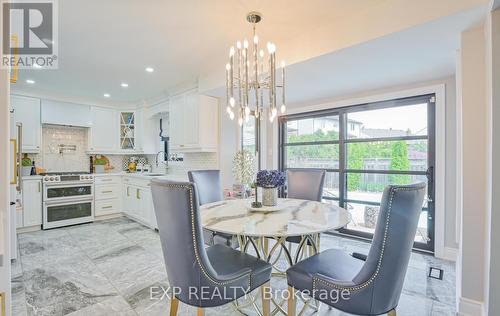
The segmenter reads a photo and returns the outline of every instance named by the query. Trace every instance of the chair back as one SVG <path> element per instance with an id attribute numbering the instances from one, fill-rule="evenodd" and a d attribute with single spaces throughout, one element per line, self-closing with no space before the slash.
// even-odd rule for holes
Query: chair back
<path id="1" fill-rule="evenodd" d="M 176 182 L 167 180 L 153 179 L 151 187 L 154 206 L 165 263 L 169 280 L 170 286 L 181 289 L 181 293 L 176 297 L 180 300 L 191 305 L 199 306 L 200 301 L 192 301 L 194 297 L 189 297 L 189 287 L 202 287 L 208 275 L 216 275 L 209 261 L 205 250 L 199 213 L 196 184 L 188 182 Z"/>
<path id="2" fill-rule="evenodd" d="M 315 201 L 321 201 L 323 193 L 324 182 L 326 171 L 319 169 L 287 169 L 287 197 L 291 198 Z"/>
<path id="3" fill-rule="evenodd" d="M 426 186 L 424 182 L 410 185 L 393 185 L 386 187 L 383 193 L 378 219 L 371 247 L 366 262 L 353 281 L 360 286 L 372 287 L 373 292 L 371 306 L 372 314 L 377 315 L 388 311 L 396 307 L 402 290 L 406 272 L 409 261 L 426 190 Z"/>
<path id="4" fill-rule="evenodd" d="M 223 197 L 219 170 L 197 170 L 195 171 L 189 171 L 188 173 L 189 181 L 195 183 L 197 187 L 198 193 L 198 197 L 200 205 L 219 201 L 223 200 Z"/>

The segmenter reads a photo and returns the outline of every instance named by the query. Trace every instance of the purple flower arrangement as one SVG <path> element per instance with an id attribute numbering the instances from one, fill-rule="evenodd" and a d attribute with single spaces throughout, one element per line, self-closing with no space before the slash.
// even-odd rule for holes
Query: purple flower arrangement
<path id="1" fill-rule="evenodd" d="M 278 170 L 262 170 L 257 173 L 257 177 L 256 182 L 257 186 L 265 188 L 277 188 L 283 186 L 285 183 L 286 178 L 285 173 Z"/>

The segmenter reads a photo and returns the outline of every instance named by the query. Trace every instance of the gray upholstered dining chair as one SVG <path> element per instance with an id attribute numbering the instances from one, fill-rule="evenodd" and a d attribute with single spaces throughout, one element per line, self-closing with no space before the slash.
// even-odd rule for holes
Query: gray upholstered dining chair
<path id="1" fill-rule="evenodd" d="M 198 308 L 198 315 L 203 315 L 203 308 L 223 305 L 232 301 L 261 286 L 268 287 L 272 268 L 269 263 L 252 256 L 223 245 L 215 245 L 205 249 L 202 233 L 196 184 L 188 182 L 175 182 L 167 180 L 154 179 L 151 186 L 154 206 L 167 273 L 171 287 L 175 289 L 175 296 L 171 298 L 170 315 L 176 315 L 179 301 Z M 264 314 L 269 315 L 270 301 L 262 295 L 262 301 Z"/>
<path id="2" fill-rule="evenodd" d="M 188 171 L 188 177 L 190 182 L 196 183 L 198 191 L 198 200 L 201 205 L 215 202 L 223 200 L 223 196 L 220 177 L 220 170 L 197 170 L 195 171 Z M 221 244 L 236 248 L 238 247 L 238 242 L 236 237 L 229 234 L 218 233 L 207 229 L 203 229 L 204 240 L 207 245 Z"/>
<path id="3" fill-rule="evenodd" d="M 419 183 L 410 185 L 390 186 L 386 187 L 382 197 L 380 211 L 370 251 L 365 261 L 356 258 L 339 249 L 330 249 L 306 259 L 287 270 L 287 279 L 290 291 L 296 291 L 309 292 L 310 296 L 342 311 L 353 314 L 362 315 L 377 315 L 388 313 L 395 316 L 398 303 L 402 289 L 421 210 L 425 193 L 426 183 Z M 288 305 L 288 315 L 295 315 L 295 301 L 291 295 Z M 345 293 L 344 298 L 335 294 Z"/>
<path id="4" fill-rule="evenodd" d="M 291 198 L 315 201 L 321 202 L 323 194 L 324 178 L 325 180 L 326 171 L 321 169 L 287 169 L 287 197 Z M 301 236 L 297 237 L 288 237 L 285 241 L 293 243 L 301 243 Z"/>
<path id="5" fill-rule="evenodd" d="M 287 169 L 287 197 L 291 198 L 315 201 L 321 202 L 323 191 L 324 182 L 326 171 L 321 169 Z"/>

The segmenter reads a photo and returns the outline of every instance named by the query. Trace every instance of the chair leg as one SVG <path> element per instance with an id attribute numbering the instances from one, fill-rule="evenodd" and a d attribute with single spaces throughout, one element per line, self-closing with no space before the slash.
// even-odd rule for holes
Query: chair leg
<path id="1" fill-rule="evenodd" d="M 268 238 L 265 238 L 264 236 L 263 243 L 263 248 L 264 256 L 265 254 L 266 258 L 264 258 L 264 260 L 268 260 L 267 259 L 269 248 L 269 242 Z"/>
<path id="2" fill-rule="evenodd" d="M 270 281 L 269 281 L 265 283 L 261 286 L 262 302 L 262 304 L 263 316 L 269 316 L 270 314 L 270 306 L 271 300 L 269 296 L 270 294 L 269 288 L 270 286 Z"/>
<path id="3" fill-rule="evenodd" d="M 288 290 L 289 294 L 288 302 L 287 315 L 290 316 L 295 316 L 296 314 L 296 306 L 295 291 L 293 287 L 292 286 L 288 286 Z"/>
<path id="4" fill-rule="evenodd" d="M 170 316 L 176 316 L 177 314 L 178 309 L 179 301 L 176 297 L 172 297 L 171 299 L 170 312 Z"/>
<path id="5" fill-rule="evenodd" d="M 204 311 L 203 308 L 199 307 L 197 309 L 197 316 L 202 316 L 204 315 Z"/>
<path id="6" fill-rule="evenodd" d="M 393 310 L 389 311 L 387 315 L 390 316 L 396 316 L 396 310 L 395 309 L 391 309 Z"/>

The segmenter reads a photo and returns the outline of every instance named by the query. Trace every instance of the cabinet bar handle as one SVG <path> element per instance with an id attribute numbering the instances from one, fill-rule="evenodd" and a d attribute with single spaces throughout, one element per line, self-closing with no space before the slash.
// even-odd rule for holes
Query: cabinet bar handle
<path id="1" fill-rule="evenodd" d="M 106 179 L 102 179 L 103 183 L 105 181 L 111 181 L 114 179 L 108 179 L 110 178 Z"/>
<path id="2" fill-rule="evenodd" d="M 136 193 L 136 197 L 137 199 L 141 199 L 140 194 L 140 189 L 137 189 Z"/>
<path id="3" fill-rule="evenodd" d="M 110 190 L 106 190 L 108 191 L 102 191 L 102 193 L 111 193 L 114 191 Z"/>
<path id="4" fill-rule="evenodd" d="M 38 182 L 38 191 L 40 194 L 41 190 L 41 182 Z"/>
<path id="5" fill-rule="evenodd" d="M 126 192 L 127 190 L 127 196 L 130 196 L 129 189 L 129 188 L 128 186 Z"/>
<path id="6" fill-rule="evenodd" d="M 102 209 L 110 209 L 114 207 L 112 206 L 104 206 L 106 207 L 102 207 Z"/>

